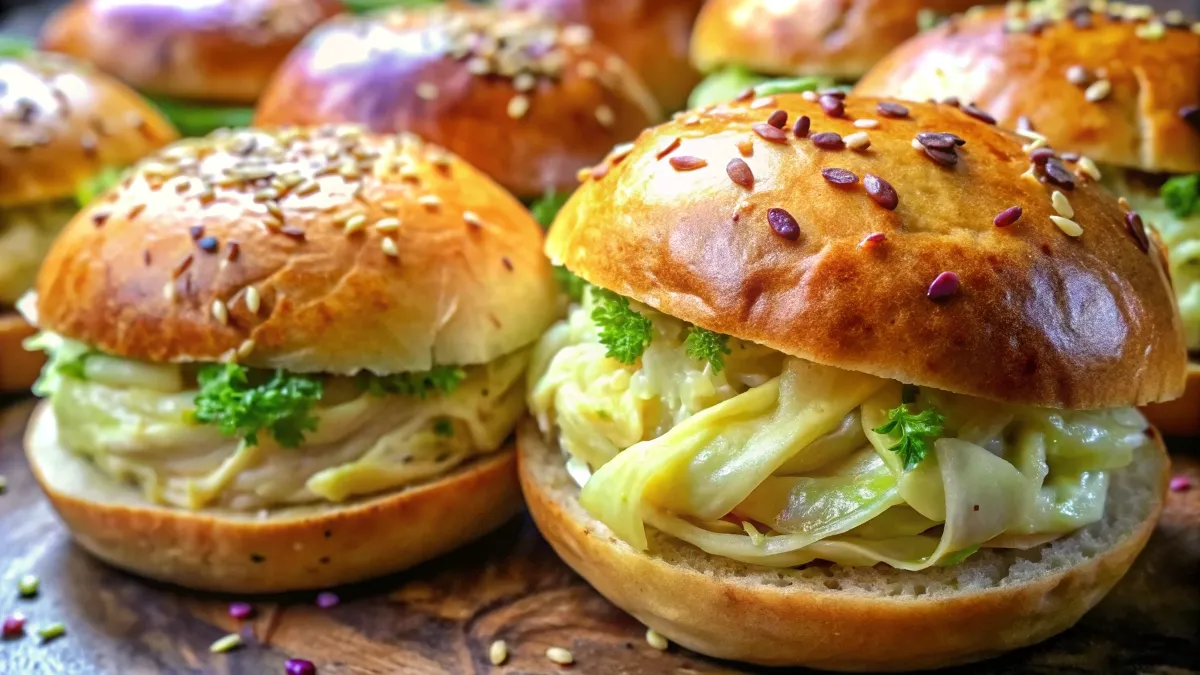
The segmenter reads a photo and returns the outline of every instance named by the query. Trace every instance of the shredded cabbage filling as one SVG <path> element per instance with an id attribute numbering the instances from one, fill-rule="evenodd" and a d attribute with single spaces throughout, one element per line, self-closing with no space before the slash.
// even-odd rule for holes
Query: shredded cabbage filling
<path id="1" fill-rule="evenodd" d="M 337 502 L 398 488 L 440 475 L 473 457 L 499 449 L 524 411 L 521 377 L 529 360 L 529 348 L 507 355 L 487 364 L 463 368 L 465 375 L 450 392 L 436 391 L 420 396 L 365 390 L 353 377 L 322 377 L 322 394 L 310 412 L 314 422 L 298 447 L 284 447 L 268 433 L 260 433 L 254 444 L 197 421 L 197 366 L 140 362 L 97 353 L 86 346 L 47 332 L 30 340 L 29 347 L 46 350 L 52 357 L 35 392 L 48 397 L 57 421 L 59 439 L 65 448 L 90 460 L 104 474 L 140 487 L 149 501 L 190 509 L 214 507 L 248 510 L 322 502 Z"/>
<path id="2" fill-rule="evenodd" d="M 1101 519 L 1110 473 L 1131 463 L 1135 449 L 1147 441 L 1147 424 L 1136 409 L 1067 411 L 999 403 L 922 387 L 915 391 L 899 382 L 816 364 L 731 337 L 720 371 L 688 355 L 685 345 L 689 324 L 635 303 L 631 307 L 650 320 L 654 333 L 639 360 L 628 366 L 608 357 L 591 310 L 598 300 L 590 289 L 566 319 L 550 329 L 535 348 L 530 372 L 529 403 L 545 433 L 555 430 L 572 476 L 581 483 L 581 506 L 636 549 L 648 549 L 648 525 L 715 555 L 754 564 L 792 568 L 819 559 L 857 567 L 887 564 L 907 571 L 960 562 L 983 547 L 1025 547 L 1038 545 Z M 911 471 L 896 450 L 898 435 L 881 433 L 890 412 L 907 403 L 911 412 L 936 411 L 944 421 Z"/>

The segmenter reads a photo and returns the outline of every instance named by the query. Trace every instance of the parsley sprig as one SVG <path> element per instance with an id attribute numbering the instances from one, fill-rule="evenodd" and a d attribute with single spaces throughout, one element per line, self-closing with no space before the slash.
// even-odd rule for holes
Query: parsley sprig
<path id="1" fill-rule="evenodd" d="M 714 373 L 720 373 L 725 366 L 724 356 L 729 355 L 731 351 L 728 346 L 729 336 L 721 334 L 693 325 L 689 330 L 685 342 L 685 349 L 688 356 L 699 361 L 707 361 L 711 366 Z"/>
<path id="2" fill-rule="evenodd" d="M 543 196 L 530 204 L 530 211 L 536 221 L 545 229 L 549 229 L 557 215 L 570 196 L 570 192 L 561 192 L 553 190 L 547 190 Z"/>
<path id="3" fill-rule="evenodd" d="M 560 265 L 555 265 L 552 270 L 553 274 L 563 293 L 573 302 L 581 302 L 584 291 L 588 285 L 586 281 L 573 273 L 565 267 Z"/>
<path id="4" fill-rule="evenodd" d="M 1160 194 L 1166 207 L 1178 218 L 1186 218 L 1200 209 L 1200 174 L 1172 177 L 1162 186 Z"/>
<path id="5" fill-rule="evenodd" d="M 905 471 L 910 471 L 918 466 L 928 454 L 927 437 L 940 437 L 944 429 L 944 416 L 935 408 L 930 407 L 918 413 L 911 413 L 908 408 L 914 397 L 906 386 L 903 402 L 897 407 L 888 412 L 888 422 L 874 429 L 875 433 L 890 435 L 899 430 L 900 439 L 887 449 L 899 455 L 903 462 Z"/>
<path id="6" fill-rule="evenodd" d="M 258 445 L 260 432 L 268 431 L 280 446 L 293 449 L 303 443 L 305 432 L 316 430 L 318 420 L 311 410 L 322 397 L 324 390 L 323 381 L 318 376 L 290 373 L 284 370 L 268 371 L 253 370 L 237 364 L 207 364 L 200 367 L 198 377 L 200 392 L 195 401 L 194 419 L 198 422 L 217 426 L 224 435 L 241 436 L 249 446 Z"/>
<path id="7" fill-rule="evenodd" d="M 653 335 L 653 325 L 649 319 L 630 307 L 629 300 L 611 291 L 592 286 L 591 291 L 593 306 L 591 318 L 600 330 L 599 340 L 607 349 L 606 356 L 627 365 L 632 365 L 639 359 L 651 342 Z"/>
<path id="8" fill-rule="evenodd" d="M 466 371 L 459 367 L 438 365 L 428 371 L 408 373 L 408 372 L 381 376 L 366 372 L 360 372 L 354 379 L 360 390 L 376 396 L 393 395 L 406 395 L 424 399 L 434 393 L 449 394 L 456 390 L 466 377 Z"/>

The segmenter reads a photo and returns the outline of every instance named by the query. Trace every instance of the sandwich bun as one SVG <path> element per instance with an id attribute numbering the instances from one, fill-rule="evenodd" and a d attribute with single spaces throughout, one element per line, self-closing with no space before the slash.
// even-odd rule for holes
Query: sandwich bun
<path id="1" fill-rule="evenodd" d="M 14 392 L 28 389 L 36 380 L 46 359 L 42 353 L 27 351 L 22 346 L 23 341 L 36 333 L 36 329 L 31 326 L 18 314 L 11 312 L 2 312 L 0 316 L 0 392 Z"/>

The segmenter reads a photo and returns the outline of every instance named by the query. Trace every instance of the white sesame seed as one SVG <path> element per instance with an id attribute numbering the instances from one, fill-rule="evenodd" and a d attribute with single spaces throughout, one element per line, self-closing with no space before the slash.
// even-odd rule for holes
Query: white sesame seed
<path id="1" fill-rule="evenodd" d="M 1112 89 L 1110 80 L 1099 80 L 1090 85 L 1085 91 L 1085 98 L 1091 102 L 1098 102 L 1108 97 Z"/>
<path id="2" fill-rule="evenodd" d="M 224 302 L 218 299 L 213 301 L 211 308 L 211 313 L 214 319 L 223 325 L 228 325 L 228 310 Z"/>
<path id="3" fill-rule="evenodd" d="M 600 105 L 595 109 L 594 113 L 597 120 L 603 127 L 608 128 L 612 127 L 615 123 L 615 114 L 612 109 L 612 108 L 607 105 Z"/>
<path id="4" fill-rule="evenodd" d="M 1018 178 L 1026 180 L 1032 183 L 1040 188 L 1041 184 L 1037 176 L 1033 167 L 1031 166 Z"/>
<path id="5" fill-rule="evenodd" d="M 801 95 L 806 101 L 815 102 L 820 98 L 816 92 L 810 90 L 807 90 L 801 93 Z"/>
<path id="6" fill-rule="evenodd" d="M 579 24 L 571 24 L 564 27 L 561 32 L 561 40 L 564 45 L 579 47 L 585 46 L 591 42 L 593 38 L 593 31 L 589 27 Z"/>
<path id="7" fill-rule="evenodd" d="M 1196 22 L 1191 25 L 1191 32 L 1195 34 L 1200 34 L 1200 22 Z"/>
<path id="8" fill-rule="evenodd" d="M 847 135 L 843 139 L 846 147 L 852 150 L 864 150 L 870 147 L 871 141 L 868 133 L 864 131 Z"/>
<path id="9" fill-rule="evenodd" d="M 437 86 L 431 83 L 424 82 L 417 84 L 416 91 L 417 96 L 423 100 L 430 101 L 436 99 L 439 93 Z"/>
<path id="10" fill-rule="evenodd" d="M 418 204 L 423 206 L 430 211 L 436 211 L 441 205 L 441 199 L 435 195 L 422 195 L 417 200 Z"/>
<path id="11" fill-rule="evenodd" d="M 754 110 L 776 105 L 776 98 L 769 96 L 755 99 L 749 104 L 749 108 Z"/>
<path id="12" fill-rule="evenodd" d="M 682 123 L 686 126 L 693 126 L 699 124 L 701 120 L 699 116 L 695 115 L 691 115 L 686 118 Z"/>
<path id="13" fill-rule="evenodd" d="M 669 646 L 668 640 L 663 636 L 652 628 L 648 628 L 646 632 L 645 638 L 648 644 L 653 648 L 661 651 L 666 650 Z"/>
<path id="14" fill-rule="evenodd" d="M 1033 130 L 1017 128 L 1014 132 L 1018 135 L 1030 140 L 1038 140 L 1045 141 L 1047 137 Z"/>
<path id="15" fill-rule="evenodd" d="M 1095 162 L 1088 157 L 1082 155 L 1077 162 L 1078 169 L 1085 175 L 1093 180 L 1098 181 L 1102 180 L 1102 174 Z"/>
<path id="16" fill-rule="evenodd" d="M 866 129 L 874 129 L 879 127 L 879 121 L 872 119 L 859 119 L 854 122 L 854 126 L 857 128 Z"/>
<path id="17" fill-rule="evenodd" d="M 1034 139 L 1029 143 L 1022 146 L 1023 151 L 1028 154 L 1038 149 L 1049 146 L 1047 140 L 1044 138 Z"/>
<path id="18" fill-rule="evenodd" d="M 915 150 L 923 152 L 925 148 L 921 142 L 914 137 L 911 142 L 911 145 Z"/>
<path id="19" fill-rule="evenodd" d="M 464 211 L 463 215 L 463 219 L 465 223 L 472 227 L 479 228 L 483 226 L 483 222 L 479 215 L 472 211 Z"/>
<path id="20" fill-rule="evenodd" d="M 1080 65 L 1073 65 L 1066 70 L 1066 79 L 1072 84 L 1078 86 L 1084 86 L 1090 83 L 1092 79 L 1086 68 Z"/>
<path id="21" fill-rule="evenodd" d="M 246 358 L 253 352 L 256 346 L 256 342 L 252 339 L 247 339 L 240 344 L 237 350 L 237 356 L 240 358 Z"/>
<path id="22" fill-rule="evenodd" d="M 259 292 L 255 286 L 247 286 L 245 293 L 245 302 L 246 306 L 252 313 L 257 314 L 260 308 L 261 300 Z"/>
<path id="23" fill-rule="evenodd" d="M 395 240 L 390 237 L 384 237 L 381 243 L 381 247 L 385 255 L 394 258 L 398 258 L 399 252 Z"/>
<path id="24" fill-rule="evenodd" d="M 399 219 L 390 217 L 381 219 L 374 224 L 375 229 L 382 232 L 390 232 L 398 230 L 401 224 Z"/>
<path id="25" fill-rule="evenodd" d="M 175 287 L 173 282 L 167 282 L 164 286 L 162 290 L 163 298 L 169 302 L 174 300 L 176 296 Z"/>
<path id="26" fill-rule="evenodd" d="M 1073 237 L 1077 237 L 1081 235 L 1084 229 L 1071 219 L 1051 214 L 1050 218 L 1060 230 L 1069 236 Z"/>
<path id="27" fill-rule="evenodd" d="M 483 75 L 488 73 L 490 69 L 489 61 L 485 58 L 477 56 L 469 59 L 466 66 L 469 73 L 476 75 Z"/>
<path id="28" fill-rule="evenodd" d="M 574 663 L 574 658 L 571 652 L 566 649 L 558 647 L 549 647 L 546 652 L 546 657 L 551 661 L 560 665 L 570 665 Z"/>
<path id="29" fill-rule="evenodd" d="M 1068 219 L 1073 218 L 1074 214 L 1073 208 L 1070 204 L 1068 198 L 1060 191 L 1055 190 L 1052 194 L 1051 200 L 1053 208 L 1061 216 Z"/>
<path id="30" fill-rule="evenodd" d="M 508 650 L 506 642 L 502 640 L 496 640 L 491 645 L 489 651 L 489 659 L 492 665 L 497 666 L 501 666 L 508 659 Z"/>
<path id="31" fill-rule="evenodd" d="M 513 119 L 521 119 L 528 111 L 530 106 L 530 102 L 529 98 L 523 95 L 518 95 L 510 99 L 507 105 L 507 115 Z"/>
<path id="32" fill-rule="evenodd" d="M 346 220 L 344 228 L 346 234 L 352 234 L 362 230 L 365 226 L 368 218 L 363 214 L 355 214 Z"/>
<path id="33" fill-rule="evenodd" d="M 531 73 L 519 73 L 513 80 L 513 88 L 520 92 L 526 92 L 532 90 L 536 84 L 536 79 Z"/>
<path id="34" fill-rule="evenodd" d="M 1118 203 L 1121 208 L 1127 211 L 1131 209 L 1131 205 L 1127 199 L 1123 196 L 1118 198 Z"/>

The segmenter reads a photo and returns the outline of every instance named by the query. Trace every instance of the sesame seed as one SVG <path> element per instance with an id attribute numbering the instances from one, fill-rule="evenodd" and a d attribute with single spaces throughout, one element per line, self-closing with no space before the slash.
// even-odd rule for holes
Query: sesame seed
<path id="1" fill-rule="evenodd" d="M 881 116 L 891 118 L 906 118 L 909 114 L 908 108 L 900 104 L 892 102 L 881 102 L 877 104 L 877 111 Z"/>
<path id="2" fill-rule="evenodd" d="M 99 228 L 103 226 L 112 215 L 107 211 L 97 211 L 92 214 L 92 220 L 95 227 Z"/>
<path id="3" fill-rule="evenodd" d="M 871 141 L 868 133 L 864 131 L 847 135 L 843 140 L 847 148 L 854 150 L 864 150 L 870 147 Z"/>
<path id="4" fill-rule="evenodd" d="M 960 280 L 956 273 L 947 271 L 939 274 L 930 285 L 927 290 L 927 297 L 932 300 L 938 300 L 946 298 L 957 293 L 960 286 Z"/>
<path id="5" fill-rule="evenodd" d="M 799 225 L 795 218 L 787 211 L 781 208 L 770 208 L 767 212 L 767 216 L 768 222 L 775 234 L 789 241 L 796 241 L 800 235 L 800 230 Z"/>
<path id="6" fill-rule="evenodd" d="M 1074 221 L 1068 218 L 1056 215 L 1051 215 L 1050 218 L 1061 231 L 1071 237 L 1077 237 L 1081 235 L 1083 231 L 1081 227 Z"/>
<path id="7" fill-rule="evenodd" d="M 422 195 L 417 200 L 418 203 L 430 211 L 437 211 L 441 205 L 441 199 L 435 195 Z"/>
<path id="8" fill-rule="evenodd" d="M 794 136 L 798 138 L 804 138 L 808 136 L 811 128 L 811 119 L 807 116 L 803 115 L 798 117 L 792 129 Z"/>
<path id="9" fill-rule="evenodd" d="M 198 247 L 202 250 L 208 253 L 215 253 L 219 247 L 219 241 L 214 237 L 210 236 L 206 236 L 196 241 Z"/>
<path id="10" fill-rule="evenodd" d="M 1029 152 L 1030 159 L 1035 165 L 1042 166 L 1046 164 L 1049 160 L 1054 158 L 1057 156 L 1055 151 L 1052 148 L 1044 147 L 1034 149 Z"/>
<path id="11" fill-rule="evenodd" d="M 466 224 L 471 227 L 477 229 L 483 227 L 483 222 L 479 215 L 472 211 L 467 210 L 463 214 L 463 219 Z"/>
<path id="12" fill-rule="evenodd" d="M 1041 187 L 1041 183 L 1036 173 L 1036 167 L 1032 165 L 1026 171 L 1019 176 L 1019 179 L 1023 179 L 1040 188 Z"/>
<path id="13" fill-rule="evenodd" d="M 1074 217 L 1074 210 L 1066 196 L 1060 191 L 1055 190 L 1051 196 L 1051 202 L 1053 207 L 1058 214 L 1063 217 L 1069 219 Z"/>
<path id="14" fill-rule="evenodd" d="M 378 220 L 374 225 L 375 229 L 382 232 L 390 232 L 398 230 L 401 224 L 398 218 L 389 217 Z"/>
<path id="15" fill-rule="evenodd" d="M 194 259 L 192 254 L 188 254 L 176 264 L 172 271 L 172 278 L 175 279 L 179 278 L 191 265 Z"/>
<path id="16" fill-rule="evenodd" d="M 513 86 L 516 91 L 525 92 L 532 90 L 536 84 L 536 79 L 531 73 L 519 73 L 513 80 Z"/>
<path id="17" fill-rule="evenodd" d="M 750 168 L 745 161 L 740 158 L 734 158 L 727 164 L 726 171 L 730 179 L 736 184 L 747 189 L 752 189 L 754 185 L 754 176 Z"/>
<path id="18" fill-rule="evenodd" d="M 437 98 L 439 93 L 438 87 L 431 83 L 424 82 L 418 84 L 416 87 L 416 93 L 419 98 L 427 101 L 431 101 Z"/>
<path id="19" fill-rule="evenodd" d="M 1112 89 L 1110 80 L 1099 80 L 1090 85 L 1085 91 L 1085 99 L 1091 102 L 1098 102 L 1103 100 L 1108 97 Z"/>
<path id="20" fill-rule="evenodd" d="M 923 148 L 930 148 L 944 150 L 953 150 L 957 145 L 955 136 L 947 133 L 925 132 L 917 133 L 916 139 Z"/>
<path id="21" fill-rule="evenodd" d="M 211 308 L 211 313 L 214 319 L 223 325 L 228 325 L 228 310 L 224 302 L 218 299 L 213 301 Z"/>
<path id="22" fill-rule="evenodd" d="M 131 220 L 135 219 L 145 210 L 146 206 L 143 202 L 132 207 L 127 215 L 127 219 Z"/>
<path id="23" fill-rule="evenodd" d="M 648 628 L 645 637 L 647 643 L 654 649 L 661 651 L 668 649 L 669 643 L 666 638 L 652 628 Z"/>
<path id="24" fill-rule="evenodd" d="M 753 141 L 750 139 L 743 139 L 737 142 L 736 146 L 740 154 L 744 157 L 749 157 L 753 155 Z"/>
<path id="25" fill-rule="evenodd" d="M 612 108 L 606 105 L 600 105 L 595 109 L 594 114 L 597 121 L 605 128 L 611 128 L 615 123 L 615 114 L 612 109 Z"/>
<path id="26" fill-rule="evenodd" d="M 782 144 L 787 142 L 787 137 L 785 133 L 779 129 L 766 123 L 756 123 L 750 128 L 760 137 L 769 142 Z"/>
<path id="27" fill-rule="evenodd" d="M 170 302 L 174 300 L 176 295 L 175 290 L 174 284 L 168 281 L 164 286 L 162 290 L 162 294 L 164 299 Z"/>
<path id="28" fill-rule="evenodd" d="M 690 171 L 699 169 L 707 166 L 707 161 L 701 158 L 693 156 L 682 155 L 671 157 L 669 161 L 672 167 L 678 171 Z"/>
<path id="29" fill-rule="evenodd" d="M 255 286 L 247 286 L 244 297 L 245 304 L 248 310 L 253 314 L 257 314 L 260 308 L 261 302 L 260 294 Z"/>
<path id="30" fill-rule="evenodd" d="M 996 215 L 993 222 L 995 226 L 1001 228 L 1010 226 L 1018 222 L 1023 214 L 1023 209 L 1019 206 L 1014 206 L 1008 208 Z"/>
<path id="31" fill-rule="evenodd" d="M 490 645 L 489 652 L 489 660 L 492 665 L 497 666 L 503 665 L 508 660 L 508 650 L 506 642 L 502 640 L 496 640 Z"/>
<path id="32" fill-rule="evenodd" d="M 527 113 L 530 107 L 530 101 L 528 97 L 523 95 L 518 95 L 510 99 L 507 105 L 507 116 L 513 119 L 520 119 Z"/>
<path id="33" fill-rule="evenodd" d="M 773 106 L 777 103 L 775 97 L 764 97 L 756 99 L 750 103 L 749 107 L 752 109 L 760 109 Z"/>
<path id="34" fill-rule="evenodd" d="M 574 658 L 571 652 L 566 649 L 558 647 L 549 647 L 546 652 L 546 657 L 551 661 L 559 665 L 570 665 L 574 663 Z"/>
<path id="35" fill-rule="evenodd" d="M 1162 39 L 1165 35 L 1165 25 L 1160 21 L 1154 20 L 1138 26 L 1135 30 L 1136 36 L 1144 40 L 1153 41 Z"/>
<path id="36" fill-rule="evenodd" d="M 843 99 L 826 94 L 821 96 L 818 101 L 823 111 L 830 117 L 839 118 L 843 117 L 845 112 Z"/>
<path id="37" fill-rule="evenodd" d="M 787 123 L 788 117 L 788 113 L 783 110 L 776 110 L 768 117 L 767 124 L 778 129 L 783 129 Z"/>
<path id="38" fill-rule="evenodd" d="M 393 258 L 398 258 L 399 252 L 395 240 L 390 237 L 384 237 L 381 242 L 381 247 L 384 254 Z"/>
<path id="39" fill-rule="evenodd" d="M 807 101 L 814 102 L 818 101 L 819 97 L 817 93 L 810 90 L 806 90 L 801 93 L 801 97 Z"/>
<path id="40" fill-rule="evenodd" d="M 238 347 L 236 351 L 238 357 L 243 359 L 248 357 L 253 352 L 256 347 L 256 342 L 251 338 L 243 341 Z"/>
<path id="41" fill-rule="evenodd" d="M 976 119 L 991 125 L 995 125 L 997 123 L 995 118 L 985 111 L 977 107 L 973 102 L 962 107 L 961 110 L 968 115 Z"/>
<path id="42" fill-rule="evenodd" d="M 669 143 L 656 153 L 656 159 L 661 160 L 681 145 L 681 138 L 676 135 Z"/>
<path id="43" fill-rule="evenodd" d="M 345 223 L 344 228 L 346 234 L 351 234 L 359 231 L 365 228 L 367 220 L 367 217 L 363 214 L 357 214 L 348 218 Z"/>
<path id="44" fill-rule="evenodd" d="M 866 129 L 874 129 L 879 127 L 879 123 L 877 120 L 869 119 L 859 119 L 854 122 L 854 126 L 857 128 Z"/>
<path id="45" fill-rule="evenodd" d="M 925 147 L 917 138 L 913 138 L 910 144 L 912 148 L 918 151 L 924 151 Z"/>
<path id="46" fill-rule="evenodd" d="M 1086 156 L 1081 156 L 1078 160 L 1077 164 L 1078 168 L 1081 173 L 1095 181 L 1100 181 L 1102 178 L 1102 173 L 1094 161 Z"/>
<path id="47" fill-rule="evenodd" d="M 819 132 L 821 133 L 812 134 L 810 138 L 814 145 L 819 148 L 829 150 L 839 150 L 845 147 L 845 143 L 839 134 L 832 132 Z"/>
<path id="48" fill-rule="evenodd" d="M 863 181 L 865 189 L 869 196 L 880 206 L 888 210 L 895 210 L 898 206 L 899 200 L 898 195 L 892 185 L 884 179 L 876 175 L 868 173 L 864 177 Z"/>
<path id="49" fill-rule="evenodd" d="M 1133 211 L 1129 211 L 1125 216 L 1125 221 L 1127 230 L 1133 237 L 1139 249 L 1144 253 L 1148 252 L 1149 248 L 1149 240 L 1145 230 L 1143 221 L 1139 214 Z"/>
<path id="50" fill-rule="evenodd" d="M 826 181 L 832 184 L 841 186 L 854 184 L 858 182 L 858 178 L 856 174 L 848 170 L 840 168 L 826 168 L 821 170 L 821 174 Z"/>
<path id="51" fill-rule="evenodd" d="M 1086 68 L 1080 65 L 1073 65 L 1066 70 L 1066 78 L 1071 84 L 1082 87 L 1093 83 L 1093 78 Z"/>
<path id="52" fill-rule="evenodd" d="M 858 248 L 870 250 L 875 248 L 885 241 L 886 237 L 885 233 L 881 232 L 876 232 L 868 235 L 857 245 Z"/>

